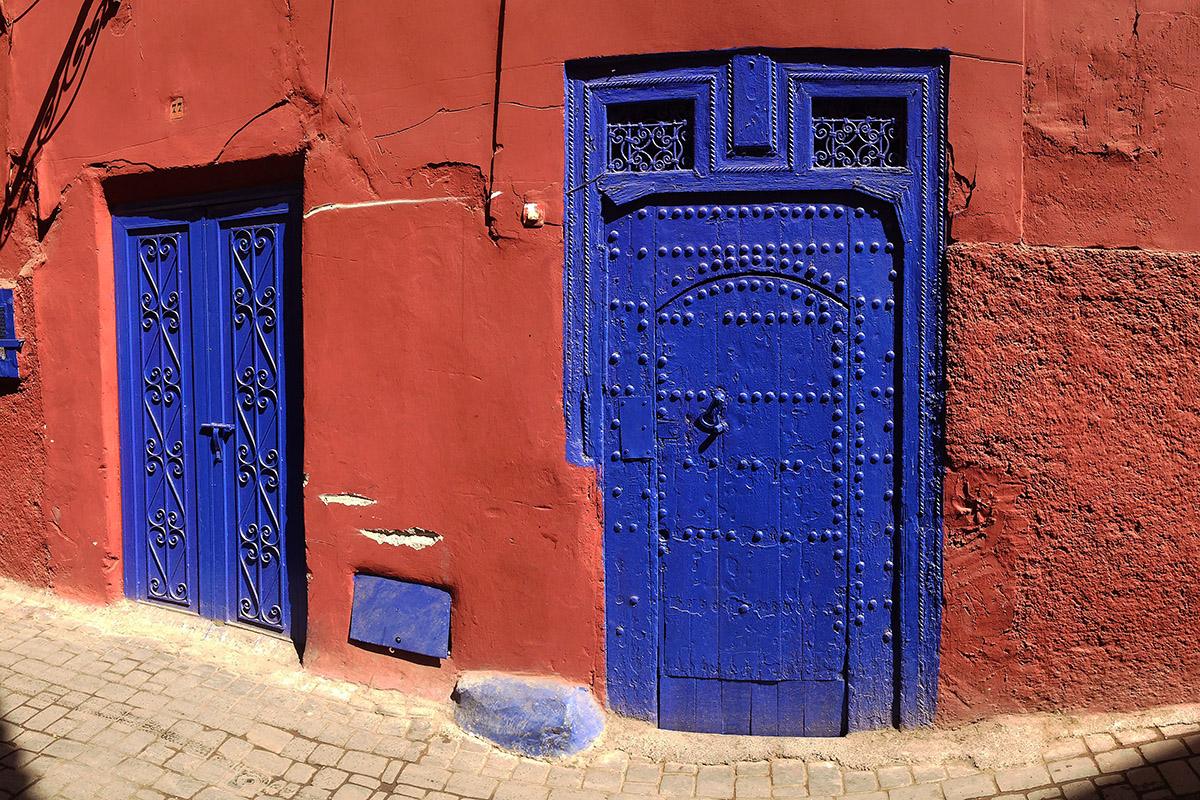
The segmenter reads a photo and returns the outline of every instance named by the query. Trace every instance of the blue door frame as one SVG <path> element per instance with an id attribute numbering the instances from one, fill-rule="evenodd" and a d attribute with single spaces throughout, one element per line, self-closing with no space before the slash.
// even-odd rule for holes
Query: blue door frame
<path id="1" fill-rule="evenodd" d="M 889 725 L 927 725 L 936 711 L 941 592 L 940 436 L 945 63 L 910 66 L 833 66 L 786 62 L 780 53 L 706 54 L 689 65 L 625 74 L 619 64 L 590 62 L 568 69 L 566 143 L 565 405 L 569 460 L 597 469 L 605 503 L 607 693 L 614 711 L 673 727 L 716 732 L 827 735 Z M 752 387 L 736 392 L 745 365 L 816 363 L 817 355 L 777 359 L 776 347 L 803 353 L 817 340 L 832 348 L 815 379 L 833 381 L 835 388 L 813 396 L 830 402 L 829 435 L 818 470 L 788 488 L 794 456 L 815 430 L 790 406 L 782 415 L 792 434 L 759 436 L 773 455 L 753 464 L 724 443 L 753 440 Z M 722 305 L 767 286 L 812 307 L 812 335 L 767 332 L 739 344 L 696 346 L 696 335 L 711 318 L 712 342 L 722 341 L 720 323 L 753 324 L 758 306 Z M 798 518 L 823 480 L 838 489 L 806 543 Z M 666 364 L 681 352 L 702 359 L 709 350 L 734 360 L 678 373 L 700 377 L 693 387 Z M 682 471 L 700 463 L 697 450 L 715 439 L 730 452 L 728 466 L 715 449 L 711 486 Z M 809 659 L 813 627 L 845 630 L 842 649 Z M 761 307 L 762 325 L 799 318 L 786 303 Z M 674 584 L 672 558 L 691 553 L 690 588 Z M 722 516 L 714 531 L 677 517 L 676 494 L 694 517 Z M 812 598 L 809 615 L 795 621 L 759 609 L 804 606 L 803 592 Z M 716 550 L 762 559 L 761 543 L 778 548 L 771 560 L 746 567 Z M 769 633 L 736 627 L 737 613 L 770 621 Z M 689 602 L 693 628 L 680 635 L 671 617 Z M 761 400 L 805 404 L 808 393 L 781 391 Z M 822 546 L 845 563 L 810 566 Z M 699 298 L 715 299 L 722 315 L 704 316 Z M 736 480 L 718 477 L 745 461 L 747 472 Z M 709 629 L 697 621 L 709 606 L 719 618 Z M 877 150 L 882 133 L 890 137 L 891 156 Z M 783 589 L 763 576 L 785 574 Z M 688 593 L 711 593 L 708 607 Z M 828 319 L 834 338 L 816 329 Z"/>
<path id="2" fill-rule="evenodd" d="M 289 579 L 303 560 L 296 485 L 288 479 L 288 466 L 300 453 L 299 417 L 288 413 L 288 401 L 295 401 L 299 375 L 292 376 L 300 343 L 298 296 L 299 216 L 296 189 L 286 188 L 268 192 L 216 195 L 152 206 L 126 206 L 114 213 L 125 579 L 126 593 L 131 597 L 289 636 L 300 634 L 303 584 Z"/>

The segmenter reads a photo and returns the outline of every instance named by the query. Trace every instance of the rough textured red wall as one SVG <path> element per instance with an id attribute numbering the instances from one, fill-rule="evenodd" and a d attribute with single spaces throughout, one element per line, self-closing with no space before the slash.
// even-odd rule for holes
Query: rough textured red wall
<path id="1" fill-rule="evenodd" d="M 1200 61 L 1190 46 L 1194 17 L 1143 3 L 1030 0 L 874 0 L 848 5 L 778 1 L 697 8 L 685 0 L 508 4 L 498 73 L 499 4 L 493 0 L 448 0 L 435 8 L 365 0 L 124 4 L 97 34 L 50 137 L 29 154 L 23 149 L 83 0 L 43 0 L 9 32 L 0 98 L 8 148 L 35 163 L 30 197 L 0 251 L 0 277 L 33 274 L 21 284 L 35 376 L 16 394 L 0 395 L 0 420 L 23 425 L 21 458 L 0 449 L 0 471 L 26 521 L 0 524 L 0 570 L 95 601 L 120 596 L 121 531 L 109 203 L 298 178 L 304 183 L 305 521 L 310 611 L 307 663 L 321 672 L 443 694 L 459 668 L 494 668 L 556 674 L 604 689 L 602 544 L 593 475 L 566 463 L 561 400 L 562 320 L 563 64 L 577 58 L 759 46 L 949 50 L 949 211 L 955 241 L 1200 248 L 1194 214 L 1195 111 L 1186 88 Z M 1155 282 L 1192 280 L 1184 257 L 961 244 L 951 251 L 946 614 L 941 721 L 997 711 L 1138 704 L 1200 689 L 1195 648 L 1172 651 L 1143 630 L 1173 631 L 1170 602 L 1193 603 L 1168 565 L 1184 566 L 1195 515 L 1182 487 L 1188 485 L 1186 401 L 1170 400 L 1191 368 L 1181 342 L 1115 327 L 1139 308 L 1182 314 Z M 351 574 L 358 569 L 446 585 L 454 592 L 453 657 L 440 669 L 357 648 L 347 642 Z M 435 530 L 443 540 L 423 550 L 374 542 L 362 529 Z M 526 231 L 517 216 L 525 199 L 548 203 L 550 225 Z M 327 505 L 322 494 L 364 494 L 375 506 Z M 1160 602 L 1134 585 L 1142 579 L 1173 593 Z M 170 120 L 166 107 L 176 95 L 185 100 L 185 116 Z M 283 169 L 263 166 L 276 156 L 295 156 Z"/>
<path id="2" fill-rule="evenodd" d="M 948 352 L 945 615 L 939 714 L 946 720 L 977 718 L 996 712 L 1068 708 L 1134 708 L 1193 699 L 1200 684 L 1200 621 L 1193 612 L 1200 595 L 1195 579 L 1200 555 L 1200 500 L 1196 490 L 1200 393 L 1200 255 L 1120 250 L 964 245 L 949 249 Z"/>
<path id="3" fill-rule="evenodd" d="M 32 312 L 32 279 L 27 276 L 18 280 L 0 281 L 0 288 L 13 288 L 16 310 L 17 336 L 26 339 L 25 347 L 17 354 L 21 376 L 20 382 L 0 378 L 0 464 L 0 573 L 36 586 L 47 586 L 50 580 L 50 556 L 46 539 L 46 526 L 41 505 L 45 465 L 44 460 L 41 386 L 35 321 Z"/>

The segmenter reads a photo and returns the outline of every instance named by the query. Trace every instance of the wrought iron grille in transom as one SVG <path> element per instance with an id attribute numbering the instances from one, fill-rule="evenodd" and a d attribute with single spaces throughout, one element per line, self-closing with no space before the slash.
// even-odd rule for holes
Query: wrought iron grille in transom
<path id="1" fill-rule="evenodd" d="M 812 167 L 817 168 L 871 168 L 904 167 L 906 163 L 905 105 L 890 98 L 817 98 L 812 100 Z"/>
<path id="2" fill-rule="evenodd" d="M 613 172 L 631 172 L 640 173 L 692 169 L 694 159 L 693 132 L 694 106 L 685 102 L 645 102 L 610 105 L 607 109 L 607 170 Z"/>

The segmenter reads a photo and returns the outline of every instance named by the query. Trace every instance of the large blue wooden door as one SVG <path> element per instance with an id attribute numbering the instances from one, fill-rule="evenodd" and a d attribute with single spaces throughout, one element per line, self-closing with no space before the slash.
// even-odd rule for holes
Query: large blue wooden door
<path id="1" fill-rule="evenodd" d="M 286 634 L 292 626 L 288 579 L 287 360 L 284 335 L 291 310 L 285 304 L 295 259 L 295 224 L 287 201 L 179 207 L 156 215 L 116 216 L 114 225 L 117 274 L 126 592 L 133 597 Z"/>
<path id="2" fill-rule="evenodd" d="M 730 195 L 695 205 L 669 204 L 644 206 L 609 223 L 610 333 L 610 449 L 628 462 L 614 469 L 643 485 L 646 471 L 657 500 L 658 599 L 661 627 L 658 721 L 666 728 L 733 733 L 836 735 L 845 727 L 847 672 L 855 676 L 854 692 L 878 694 L 874 724 L 891 722 L 894 488 L 897 305 L 893 284 L 902 266 L 880 210 L 820 196 L 780 203 L 777 198 Z M 618 478 L 614 503 L 619 509 L 625 489 Z"/>
<path id="3" fill-rule="evenodd" d="M 566 400 L 569 456 L 598 467 L 604 498 L 608 695 L 614 710 L 681 730 L 768 735 L 823 735 L 932 720 L 936 691 L 940 588 L 939 479 L 935 451 L 939 395 L 940 67 L 833 67 L 780 63 L 764 54 L 710 54 L 697 66 L 623 75 L 617 65 L 583 64 L 568 85 Z"/>

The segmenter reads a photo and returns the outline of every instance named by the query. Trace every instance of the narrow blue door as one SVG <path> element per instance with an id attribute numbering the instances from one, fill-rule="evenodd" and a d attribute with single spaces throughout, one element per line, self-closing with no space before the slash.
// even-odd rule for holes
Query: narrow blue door
<path id="1" fill-rule="evenodd" d="M 295 248 L 288 202 L 183 206 L 161 214 L 116 217 L 114 228 L 117 272 L 123 481 L 127 593 L 140 599 L 182 608 L 215 619 L 242 623 L 290 634 L 287 448 L 288 433 L 285 328 L 290 310 L 285 303 Z"/>

